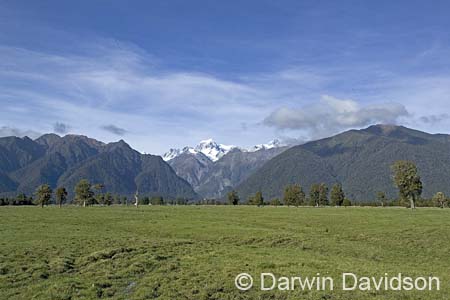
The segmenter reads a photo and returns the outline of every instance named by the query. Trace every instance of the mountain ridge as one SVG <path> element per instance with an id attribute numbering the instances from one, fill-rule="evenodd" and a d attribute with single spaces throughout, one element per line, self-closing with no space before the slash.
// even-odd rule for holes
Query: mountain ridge
<path id="1" fill-rule="evenodd" d="M 410 160 L 416 163 L 422 176 L 424 184 L 424 197 L 431 197 L 434 192 L 442 191 L 450 195 L 450 181 L 445 174 L 447 169 L 450 165 L 450 136 L 441 134 L 431 134 L 401 126 L 377 124 L 361 130 L 350 130 L 331 137 L 295 146 L 270 160 L 237 187 L 238 192 L 245 198 L 258 190 L 262 191 L 268 198 L 281 197 L 285 185 L 296 183 L 301 184 L 307 192 L 312 184 L 324 182 L 329 186 L 336 183 L 342 184 L 349 198 L 359 201 L 375 201 L 376 191 L 385 191 L 391 199 L 397 197 L 397 191 L 391 179 L 390 165 L 397 160 Z"/>
<path id="2" fill-rule="evenodd" d="M 237 149 L 244 152 L 255 152 L 261 150 L 266 150 L 280 147 L 284 147 L 289 146 L 278 139 L 272 140 L 265 144 L 259 144 L 249 148 L 245 148 L 232 145 L 218 144 L 212 138 L 200 141 L 196 146 L 186 146 L 182 148 L 172 148 L 162 156 L 165 161 L 169 161 L 173 159 L 182 154 L 190 153 L 191 154 L 195 154 L 202 153 L 212 161 L 215 162 L 231 151 Z"/>
<path id="3" fill-rule="evenodd" d="M 176 175 L 175 171 L 159 156 L 142 154 L 132 148 L 123 140 L 107 144 L 85 136 L 77 135 L 67 135 L 63 137 L 53 134 L 48 134 L 35 139 L 10 137 L 0 138 L 0 195 L 13 195 L 23 192 L 29 195 L 33 193 L 38 186 L 45 183 L 54 188 L 58 186 L 65 186 L 72 197 L 74 187 L 79 180 L 85 178 L 92 183 L 102 183 L 108 192 L 131 196 L 138 190 L 142 196 L 160 196 L 172 198 L 198 199 L 198 195 L 193 190 L 189 183 L 182 178 Z"/>

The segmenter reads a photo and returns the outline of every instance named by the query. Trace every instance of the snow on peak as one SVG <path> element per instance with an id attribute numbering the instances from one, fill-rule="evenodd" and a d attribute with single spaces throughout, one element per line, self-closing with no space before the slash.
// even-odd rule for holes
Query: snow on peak
<path id="1" fill-rule="evenodd" d="M 168 161 L 184 153 L 188 153 L 195 154 L 201 153 L 203 154 L 213 161 L 216 161 L 233 149 L 237 147 L 230 145 L 217 144 L 213 139 L 207 139 L 200 142 L 197 146 L 193 147 L 186 146 L 182 149 L 171 149 L 163 155 L 163 160 Z"/>
<path id="2" fill-rule="evenodd" d="M 218 144 L 212 139 L 207 139 L 199 142 L 198 146 L 192 147 L 187 146 L 182 149 L 171 149 L 163 155 L 163 160 L 168 161 L 184 153 L 196 154 L 201 153 L 208 157 L 212 161 L 214 162 L 218 160 L 233 149 L 240 149 L 241 151 L 254 152 L 265 149 L 265 150 L 280 147 L 287 145 L 277 139 L 275 139 L 266 144 L 262 144 L 256 145 L 248 149 L 244 149 L 231 145 Z"/>
<path id="3" fill-rule="evenodd" d="M 163 160 L 168 161 L 176 157 L 182 153 L 182 150 L 178 149 L 174 149 L 172 148 L 162 156 Z"/>
<path id="4" fill-rule="evenodd" d="M 266 150 L 281 147 L 285 146 L 287 145 L 278 139 L 275 139 L 266 144 L 259 144 L 247 149 L 247 151 L 251 152 L 255 152 L 264 149 Z"/>
<path id="5" fill-rule="evenodd" d="M 202 140 L 195 148 L 195 151 L 203 153 L 205 155 L 213 161 L 216 161 L 233 149 L 237 146 L 229 145 L 218 144 L 212 139 Z"/>

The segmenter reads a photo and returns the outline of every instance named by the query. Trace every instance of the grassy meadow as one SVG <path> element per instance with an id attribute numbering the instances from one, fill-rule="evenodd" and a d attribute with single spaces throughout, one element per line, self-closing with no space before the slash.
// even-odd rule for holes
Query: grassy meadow
<path id="1" fill-rule="evenodd" d="M 51 207 L 0 207 L 0 299 L 179 299 L 450 299 L 450 209 L 421 208 L 413 211 L 403 208 L 305 208 L 232 206 L 149 206 L 136 208 L 119 206 L 85 208 L 68 206 L 63 208 Z M 344 271 L 367 276 L 395 275 L 400 272 L 409 276 L 438 276 L 441 280 L 441 291 L 392 291 L 348 292 L 337 288 L 333 291 L 260 291 L 258 285 L 260 272 L 269 272 L 282 276 L 314 276 L 319 273 L 339 279 Z M 244 272 L 252 274 L 256 285 L 248 291 L 239 291 L 234 284 L 235 275 Z"/>

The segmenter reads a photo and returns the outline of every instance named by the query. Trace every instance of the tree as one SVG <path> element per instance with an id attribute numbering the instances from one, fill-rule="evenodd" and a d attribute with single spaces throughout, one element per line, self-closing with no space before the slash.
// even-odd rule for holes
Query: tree
<path id="1" fill-rule="evenodd" d="M 385 192 L 380 191 L 378 192 L 377 193 L 377 201 L 381 203 L 382 207 L 386 206 L 387 204 L 387 197 Z"/>
<path id="2" fill-rule="evenodd" d="M 351 206 L 352 205 L 351 201 L 347 198 L 345 198 L 343 202 L 343 206 L 346 207 Z"/>
<path id="3" fill-rule="evenodd" d="M 319 187 L 319 204 L 322 205 L 327 205 L 329 204 L 328 195 L 328 188 L 325 183 L 321 183 Z"/>
<path id="4" fill-rule="evenodd" d="M 411 208 L 415 210 L 417 198 L 418 200 L 422 193 L 423 186 L 416 166 L 413 162 L 407 161 L 396 161 L 391 167 L 393 174 L 393 180 L 399 191 L 400 198 L 405 200 L 409 200 Z"/>
<path id="5" fill-rule="evenodd" d="M 106 204 L 105 201 L 105 196 L 102 192 L 104 188 L 104 185 L 100 183 L 92 185 L 92 188 L 96 191 L 95 196 L 95 202 L 98 204 L 102 205 Z"/>
<path id="6" fill-rule="evenodd" d="M 318 207 L 320 203 L 320 185 L 318 184 L 313 184 L 310 189 L 310 205 Z"/>
<path id="7" fill-rule="evenodd" d="M 262 194 L 259 190 L 254 196 L 249 198 L 249 204 L 252 205 L 263 206 L 264 204 L 264 199 Z"/>
<path id="8" fill-rule="evenodd" d="M 288 206 L 291 205 L 297 206 L 302 205 L 304 204 L 306 200 L 305 198 L 305 194 L 301 186 L 297 184 L 292 184 L 294 185 L 287 185 L 284 191 L 283 200 L 284 204 Z"/>
<path id="9" fill-rule="evenodd" d="M 275 198 L 270 201 L 270 205 L 275 206 L 280 206 L 282 204 L 280 200 L 277 198 Z"/>
<path id="10" fill-rule="evenodd" d="M 48 205 L 52 196 L 52 190 L 48 184 L 43 184 L 38 187 L 36 191 L 36 195 L 37 199 L 36 200 L 37 204 L 41 205 L 42 208 L 44 205 Z"/>
<path id="11" fill-rule="evenodd" d="M 332 205 L 337 206 L 341 206 L 343 203 L 345 198 L 345 194 L 342 188 L 342 185 L 340 184 L 334 184 L 331 191 L 331 197 L 330 195 Z"/>
<path id="12" fill-rule="evenodd" d="M 117 205 L 120 205 L 121 204 L 121 200 L 119 195 L 115 194 L 113 198 L 113 203 Z"/>
<path id="13" fill-rule="evenodd" d="M 19 193 L 21 194 L 17 195 L 16 200 L 17 205 L 25 205 L 29 204 L 30 201 L 28 199 L 25 193 Z"/>
<path id="14" fill-rule="evenodd" d="M 144 205 L 149 205 L 150 203 L 150 198 L 147 196 L 143 197 L 141 200 L 141 204 Z"/>
<path id="15" fill-rule="evenodd" d="M 56 191 L 56 204 L 58 204 L 61 209 L 63 203 L 66 202 L 68 193 L 64 187 L 58 187 Z"/>
<path id="16" fill-rule="evenodd" d="M 80 205 L 81 203 L 84 207 L 92 203 L 94 193 L 92 192 L 91 187 L 92 187 L 89 181 L 85 179 L 81 179 L 78 183 L 75 188 L 75 198 Z"/>
<path id="17" fill-rule="evenodd" d="M 240 200 L 240 199 L 237 192 L 234 190 L 233 190 L 229 192 L 227 196 L 228 200 L 228 204 L 231 205 L 238 205 Z"/>
<path id="18" fill-rule="evenodd" d="M 150 199 L 150 204 L 155 205 L 162 205 L 164 204 L 164 200 L 163 197 L 157 196 L 155 196 Z"/>
<path id="19" fill-rule="evenodd" d="M 110 206 L 113 202 L 113 200 L 114 202 L 113 197 L 111 193 L 106 193 L 104 196 L 104 204 L 108 206 Z"/>
<path id="20" fill-rule="evenodd" d="M 433 197 L 433 201 L 438 207 L 443 208 L 444 208 L 445 204 L 447 203 L 447 199 L 444 193 L 440 192 L 437 192 Z"/>
<path id="21" fill-rule="evenodd" d="M 95 193 L 94 200 L 94 204 L 98 204 L 102 205 L 106 204 L 105 201 L 105 195 L 101 193 L 97 193 L 96 195 Z"/>

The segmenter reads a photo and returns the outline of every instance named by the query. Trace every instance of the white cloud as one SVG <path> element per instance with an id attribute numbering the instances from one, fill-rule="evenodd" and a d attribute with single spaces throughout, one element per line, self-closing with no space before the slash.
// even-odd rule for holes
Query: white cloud
<path id="1" fill-rule="evenodd" d="M 117 136 L 114 132 L 103 130 L 102 126 L 110 124 L 127 130 L 127 142 L 139 150 L 151 153 L 163 153 L 169 148 L 192 144 L 207 137 L 212 137 L 222 143 L 240 145 L 245 147 L 266 142 L 276 137 L 286 136 L 303 140 L 326 136 L 350 128 L 358 128 L 374 123 L 399 123 L 427 130 L 447 131 L 450 119 L 438 117 L 450 110 L 450 76 L 402 76 L 379 66 L 363 65 L 344 67 L 330 67 L 296 66 L 262 74 L 238 74 L 231 80 L 205 73 L 165 69 L 161 62 L 143 50 L 131 45 L 103 40 L 97 44 L 91 42 L 82 55 L 67 54 L 57 55 L 12 47 L 0 47 L 0 117 L 4 125 L 31 128 L 37 132 L 49 132 L 54 130 L 55 121 L 70 125 L 70 132 L 88 135 L 106 142 L 116 140 Z"/>
<path id="2" fill-rule="evenodd" d="M 9 124 L 27 123 L 31 126 L 36 123 L 42 131 L 54 131 L 54 120 L 66 124 L 71 124 L 71 131 L 99 138 L 106 141 L 116 139 L 117 131 L 104 131 L 101 126 L 112 123 L 118 128 L 128 128 L 127 140 L 141 151 L 163 153 L 170 146 L 181 146 L 211 136 L 225 143 L 244 141 L 248 142 L 248 135 L 259 140 L 261 135 L 254 131 L 243 133 L 240 126 L 243 121 L 250 125 L 258 123 L 262 115 L 266 114 L 274 107 L 268 107 L 268 96 L 264 91 L 246 84 L 218 78 L 209 74 L 174 71 L 168 71 L 158 67 L 146 53 L 135 48 L 122 45 L 119 50 L 102 47 L 94 47 L 95 51 L 88 56 L 66 55 L 62 56 L 32 51 L 20 48 L 0 47 L 0 101 L 4 108 L 0 115 Z"/>
<path id="3" fill-rule="evenodd" d="M 353 100 L 347 99 L 338 99 L 328 95 L 324 95 L 318 103 L 298 108 L 294 108 L 282 107 L 272 112 L 269 116 L 264 119 L 264 124 L 278 129 L 282 129 L 300 130 L 308 135 L 312 139 L 327 136 L 351 128 L 358 128 L 377 123 L 383 123 L 396 124 L 401 117 L 406 117 L 410 114 L 403 105 L 396 103 L 386 103 L 364 106 Z"/>

